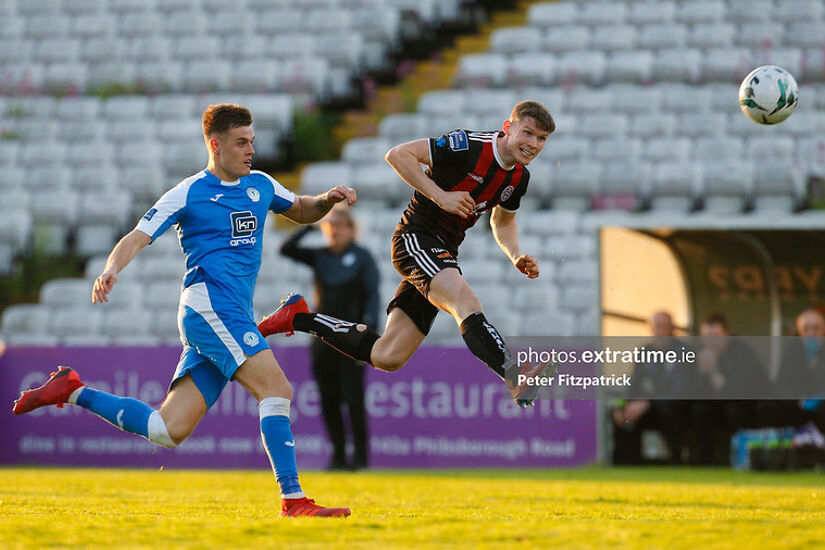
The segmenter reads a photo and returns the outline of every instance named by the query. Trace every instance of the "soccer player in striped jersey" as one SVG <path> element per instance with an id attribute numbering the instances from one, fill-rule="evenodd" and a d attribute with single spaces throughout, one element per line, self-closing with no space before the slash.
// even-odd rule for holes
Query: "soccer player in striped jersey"
<path id="1" fill-rule="evenodd" d="M 229 379 L 238 381 L 259 403 L 261 436 L 281 492 L 281 516 L 349 516 L 350 509 L 322 507 L 305 497 L 299 482 L 289 417 L 292 388 L 265 340 L 255 325 L 252 307 L 253 292 L 261 262 L 263 228 L 268 210 L 282 215 L 297 223 L 313 223 L 323 217 L 335 204 L 346 200 L 351 206 L 356 200 L 355 190 L 338 185 L 320 196 L 296 196 L 268 175 L 251 169 L 254 137 L 251 112 L 243 106 L 231 104 L 210 105 L 203 114 L 203 133 L 209 156 L 208 168 L 186 179 L 164 194 L 112 251 L 101 275 L 93 282 L 92 303 L 106 303 L 122 269 L 144 248 L 174 225 L 187 260 L 179 306 L 178 323 L 183 350 L 165 401 L 157 411 L 137 399 L 119 397 L 84 386 L 77 372 L 62 365 L 42 387 L 23 392 L 14 405 L 13 413 L 22 414 L 43 406 L 69 403 L 81 406 L 123 430 L 140 435 L 161 446 L 173 448 L 185 440 L 216 401 Z"/>
<path id="2" fill-rule="evenodd" d="M 510 118 L 503 123 L 501 131 L 475 132 L 456 130 L 437 138 L 415 140 L 392 148 L 385 159 L 415 191 L 392 237 L 392 261 L 403 280 L 388 307 L 388 319 L 384 333 L 380 336 L 361 325 L 310 312 L 300 295 L 289 296 L 276 311 L 259 324 L 262 334 L 287 333 L 296 330 L 313 334 L 341 352 L 385 371 L 396 371 L 405 364 L 425 338 L 439 310 L 449 313 L 459 325 L 463 339 L 471 352 L 505 381 L 516 403 L 522 406 L 531 405 L 539 388 L 517 384 L 518 374 L 537 375 L 544 365 L 517 365 L 498 330 L 486 319 L 479 300 L 462 275 L 457 260 L 458 250 L 467 229 L 473 226 L 483 212 L 492 210 L 491 225 L 495 239 L 516 269 L 531 279 L 539 276 L 539 267 L 535 257 L 521 250 L 515 216 L 530 181 L 527 166 L 542 150 L 556 124 L 547 108 L 535 101 L 522 101 L 513 108 Z M 420 170 L 421 163 L 430 167 L 425 174 Z"/>

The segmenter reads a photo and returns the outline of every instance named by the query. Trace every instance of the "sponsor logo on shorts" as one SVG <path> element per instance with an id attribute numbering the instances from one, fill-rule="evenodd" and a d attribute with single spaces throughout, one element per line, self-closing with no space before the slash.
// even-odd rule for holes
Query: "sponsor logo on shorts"
<path id="1" fill-rule="evenodd" d="M 254 202 L 258 202 L 260 199 L 260 192 L 256 189 L 257 188 L 251 187 L 246 190 L 247 196 Z"/>
<path id="2" fill-rule="evenodd" d="M 501 196 L 501 201 L 505 201 L 510 198 L 514 190 L 514 188 L 511 184 L 510 186 L 508 186 L 502 191 Z"/>
<path id="3" fill-rule="evenodd" d="M 451 256 L 452 255 L 448 252 L 443 252 L 445 253 L 438 254 L 437 257 L 441 259 L 450 258 Z"/>
<path id="4" fill-rule="evenodd" d="M 243 340 L 246 345 L 250 347 L 256 346 L 259 342 L 259 338 L 257 334 L 251 331 L 247 331 L 243 336 Z"/>
<path id="5" fill-rule="evenodd" d="M 431 248 L 430 251 L 435 254 L 437 254 L 447 252 L 445 249 L 441 248 Z"/>

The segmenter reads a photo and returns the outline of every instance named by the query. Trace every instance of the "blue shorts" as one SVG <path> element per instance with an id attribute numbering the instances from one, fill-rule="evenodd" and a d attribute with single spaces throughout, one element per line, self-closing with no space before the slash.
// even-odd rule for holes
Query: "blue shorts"
<path id="1" fill-rule="evenodd" d="M 224 387 L 247 358 L 270 347 L 258 330 L 251 313 L 235 303 L 221 300 L 218 292 L 211 296 L 207 284 L 202 282 L 191 285 L 182 292 L 178 315 L 178 323 L 183 350 L 170 386 L 170 390 L 181 377 L 190 374 L 209 408 L 215 403 Z"/>

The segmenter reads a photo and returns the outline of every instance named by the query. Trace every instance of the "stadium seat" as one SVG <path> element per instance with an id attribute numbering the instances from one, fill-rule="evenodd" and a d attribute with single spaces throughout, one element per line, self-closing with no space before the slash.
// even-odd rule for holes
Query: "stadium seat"
<path id="1" fill-rule="evenodd" d="M 4 309 L 2 317 L 2 324 L 0 328 L 3 334 L 7 336 L 11 335 L 26 334 L 46 334 L 50 316 L 50 309 L 48 305 L 40 303 L 41 304 L 18 304 L 10 305 Z"/>
<path id="2" fill-rule="evenodd" d="M 76 305 L 57 308 L 52 311 L 49 324 L 49 332 L 66 342 L 68 337 L 85 337 L 90 339 L 83 341 L 75 341 L 75 345 L 82 345 L 88 343 L 98 345 L 97 337 L 101 328 L 103 311 L 101 306 L 87 305 Z M 86 297 L 89 301 L 90 288 Z"/>
<path id="3" fill-rule="evenodd" d="M 46 39 L 38 42 L 33 51 L 33 60 L 38 62 L 47 63 L 69 63 L 79 59 L 80 46 L 80 42 L 74 39 L 55 38 L 57 39 Z"/>
<path id="4" fill-rule="evenodd" d="M 126 220 L 131 210 L 132 203 L 132 199 L 130 194 L 121 190 L 113 190 L 108 192 L 94 191 L 87 191 L 82 194 L 80 198 L 80 210 L 82 214 L 83 223 L 104 222 L 115 226 L 122 223 Z"/>
<path id="5" fill-rule="evenodd" d="M 696 140 L 694 157 L 701 162 L 714 161 L 721 159 L 740 159 L 744 157 L 744 149 L 742 141 L 738 139 L 730 137 L 720 137 L 716 138 L 700 138 Z"/>
<path id="6" fill-rule="evenodd" d="M 825 45 L 825 35 L 823 35 L 821 22 L 806 22 L 802 23 L 788 23 L 785 36 L 785 45 L 800 48 L 823 48 Z"/>
<path id="7" fill-rule="evenodd" d="M 507 72 L 508 66 L 507 59 L 503 56 L 499 54 L 473 54 L 464 56 L 460 60 L 456 81 L 459 86 L 487 88 L 485 87 L 497 87 L 503 85 Z"/>
<path id="8" fill-rule="evenodd" d="M 3 174 L 0 178 L 0 194 L 3 194 L 5 200 L 5 194 L 9 192 L 17 192 L 25 189 L 24 184 L 30 176 L 30 174 L 24 176 L 24 171 L 21 167 L 16 166 L 11 163 L 7 164 L 0 163 L 0 168 Z M 4 206 L 6 206 L 4 201 Z"/>
<path id="9" fill-rule="evenodd" d="M 161 93 L 180 90 L 182 87 L 184 67 L 182 63 L 174 61 L 150 61 L 137 64 L 137 75 L 138 82 L 153 93 Z"/>
<path id="10" fill-rule="evenodd" d="M 75 230 L 75 238 L 74 249 L 77 254 L 81 256 L 91 256 L 97 254 L 102 254 L 111 250 L 120 234 L 112 225 L 108 224 L 103 225 L 99 224 L 93 224 L 81 223 Z"/>
<path id="11" fill-rule="evenodd" d="M 650 81 L 653 71 L 653 63 L 654 57 L 652 52 L 632 50 L 633 51 L 621 51 L 612 53 L 608 60 L 606 70 L 606 79 L 611 82 L 627 82 L 641 84 Z"/>
<path id="12" fill-rule="evenodd" d="M 638 161 L 635 157 L 623 159 L 617 158 L 610 162 L 610 168 L 603 171 L 601 182 L 601 195 L 594 201 L 597 208 L 608 209 L 637 210 L 645 204 L 649 193 L 651 168 L 650 164 Z"/>
<path id="13" fill-rule="evenodd" d="M 2 17 L 0 20 L 0 36 L 4 41 L 9 39 L 9 42 L 22 42 L 22 38 L 24 34 L 24 18 L 18 17 Z M 6 6 L 11 6 L 11 3 L 7 3 Z"/>
<path id="14" fill-rule="evenodd" d="M 619 138 L 609 137 L 605 137 L 596 140 L 592 152 L 594 160 L 610 164 L 617 161 L 627 160 L 626 161 L 632 162 L 639 158 L 642 151 L 642 145 L 640 140 L 632 138 L 623 137 Z"/>
<path id="15" fill-rule="evenodd" d="M 565 94 L 563 103 L 566 111 L 576 114 L 592 114 L 600 112 L 607 112 L 611 110 L 612 97 L 609 89 L 605 88 L 594 88 L 578 87 L 572 89 Z"/>
<path id="16" fill-rule="evenodd" d="M 418 112 L 430 115 L 449 115 L 463 112 L 465 107 L 464 94 L 461 90 L 445 90 L 425 93 L 421 96 L 418 102 Z"/>
<path id="17" fill-rule="evenodd" d="M 162 25 L 163 30 L 166 35 L 172 38 L 180 39 L 184 37 L 195 37 L 200 36 L 205 37 L 208 32 L 207 26 L 208 18 L 205 13 L 196 9 L 192 10 L 176 11 L 165 14 L 163 18 Z"/>
<path id="18" fill-rule="evenodd" d="M 26 185 L 26 190 L 32 193 L 52 190 L 53 191 L 66 191 L 69 187 L 71 180 L 71 171 L 68 166 L 62 165 L 55 165 L 51 166 L 46 165 L 34 167 L 30 169 L 25 179 Z"/>
<path id="19" fill-rule="evenodd" d="M 560 135 L 558 136 L 552 135 L 549 140 L 546 149 L 539 158 L 540 160 L 546 156 L 553 160 L 553 162 L 575 159 L 584 159 L 589 156 L 591 151 L 590 142 L 582 136 L 576 135 Z"/>
<path id="20" fill-rule="evenodd" d="M 805 184 L 800 171 L 793 163 L 791 158 L 779 158 L 763 157 L 758 164 L 758 169 L 754 170 L 753 179 L 754 209 L 763 211 L 768 210 L 774 211 L 791 212 L 799 206 L 805 193 Z"/>
<path id="21" fill-rule="evenodd" d="M 727 0 L 727 19 L 734 23 L 764 22 L 775 16 L 775 12 L 771 0 Z"/>
<path id="22" fill-rule="evenodd" d="M 703 77 L 709 81 L 730 82 L 734 82 L 738 84 L 751 69 L 751 56 L 749 51 L 744 48 L 721 48 L 707 50 L 703 58 L 702 69 Z"/>
<path id="23" fill-rule="evenodd" d="M 548 2 L 546 3 L 536 3 L 529 6 L 527 15 L 529 24 L 540 28 L 557 27 L 559 28 L 569 26 L 576 20 L 577 14 L 577 7 L 576 3 L 561 2 L 555 3 Z"/>
<path id="24" fill-rule="evenodd" d="M 658 87 L 652 86 L 639 86 L 623 84 L 615 84 L 607 87 L 611 98 L 611 108 L 619 113 L 629 113 L 635 115 L 641 115 L 660 112 L 662 103 L 662 94 Z M 635 117 L 630 119 L 632 123 Z"/>
<path id="25" fill-rule="evenodd" d="M 162 151 L 159 143 L 149 141 L 145 142 L 128 142 L 117 147 L 115 151 L 115 159 L 118 164 L 122 166 L 134 166 L 139 167 L 160 164 Z"/>
<path id="26" fill-rule="evenodd" d="M 592 114 L 579 117 L 577 129 L 578 133 L 587 138 L 618 138 L 623 136 L 626 132 L 627 125 L 628 120 L 626 116 L 617 114 Z"/>
<path id="27" fill-rule="evenodd" d="M 578 311 L 589 310 L 598 306 L 598 291 L 591 285 L 571 285 L 562 286 L 560 305 L 567 310 Z M 575 329 L 575 317 L 571 316 L 569 318 L 570 327 L 559 327 L 558 331 L 560 335 L 571 335 Z"/>
<path id="28" fill-rule="evenodd" d="M 626 7 L 624 3 L 618 2 L 586 2 L 580 4 L 576 19 L 577 23 L 591 26 L 616 24 L 624 21 L 625 17 Z"/>
<path id="29" fill-rule="evenodd" d="M 784 23 L 803 22 L 822 22 L 825 11 L 825 7 L 820 0 L 798 0 L 794 2 L 782 3 L 774 10 L 773 16 L 779 21 Z"/>
<path id="30" fill-rule="evenodd" d="M 595 255 L 597 248 L 597 237 L 593 234 L 579 235 L 553 236 L 544 239 L 543 255 L 556 261 L 566 260 L 574 258 L 591 257 Z M 541 270 L 544 271 L 544 265 Z"/>
<path id="31" fill-rule="evenodd" d="M 638 47 L 655 50 L 682 48 L 685 46 L 687 38 L 687 30 L 684 25 L 676 24 L 655 24 L 651 25 L 645 25 L 640 28 L 638 35 Z"/>
<path id="32" fill-rule="evenodd" d="M 193 139 L 192 141 L 177 143 L 167 143 L 163 149 L 162 158 L 162 163 L 168 174 L 173 174 L 182 178 L 200 171 L 207 165 L 207 152 L 202 141 Z"/>
<path id="33" fill-rule="evenodd" d="M 145 166 L 133 165 L 119 170 L 120 175 L 119 182 L 123 189 L 128 190 L 135 198 L 150 202 L 156 200 L 168 188 L 177 183 L 169 178 L 165 177 L 158 164 L 150 164 Z"/>
<path id="34" fill-rule="evenodd" d="M 40 303 L 56 308 L 59 307 L 85 304 L 90 301 L 91 295 L 91 289 L 87 280 L 79 278 L 60 278 L 56 279 L 52 279 L 44 283 L 40 291 Z"/>
<path id="35" fill-rule="evenodd" d="M 670 22 L 674 17 L 676 10 L 675 2 L 665 0 L 661 0 L 656 2 L 638 2 L 630 4 L 626 14 L 626 20 L 634 24 L 639 25 Z"/>
<path id="36" fill-rule="evenodd" d="M 580 216 L 577 212 L 563 211 L 540 210 L 532 213 L 525 221 L 527 230 L 534 235 L 545 236 L 568 236 L 576 233 L 578 229 L 580 221 Z"/>
<path id="37" fill-rule="evenodd" d="M 359 180 L 353 179 L 350 167 L 346 163 L 340 162 L 318 162 L 308 165 L 301 173 L 301 193 L 315 194 L 324 192 L 332 187 L 340 185 L 354 186 L 358 191 Z"/>
<path id="38" fill-rule="evenodd" d="M 542 33 L 538 28 L 524 27 L 511 27 L 499 29 L 492 32 L 490 39 L 491 43 L 491 51 L 504 54 L 512 54 L 524 52 L 533 51 L 540 47 L 542 38 Z"/>
<path id="39" fill-rule="evenodd" d="M 556 64 L 557 58 L 552 54 L 544 52 L 531 52 L 527 53 L 514 54 L 511 59 L 509 66 L 508 79 L 514 86 L 529 86 L 546 85 L 553 82 L 556 74 Z"/>
<path id="40" fill-rule="evenodd" d="M 97 37 L 103 37 L 109 34 L 110 29 L 115 28 L 115 18 L 106 14 L 87 14 L 75 16 L 71 18 L 70 31 L 71 36 L 85 40 Z"/>
<path id="41" fill-rule="evenodd" d="M 143 297 L 144 304 L 151 310 L 168 309 L 176 307 L 178 303 L 181 290 L 181 281 L 163 281 L 149 284 L 144 288 Z"/>
<path id="42" fill-rule="evenodd" d="M 327 84 L 326 76 L 328 71 L 328 62 L 322 58 L 314 57 L 301 60 L 289 60 L 282 64 L 281 90 L 292 94 L 309 93 L 321 99 L 325 96 Z"/>
<path id="43" fill-rule="evenodd" d="M 110 164 L 113 160 L 113 147 L 108 144 L 98 144 L 91 148 L 88 143 L 81 143 L 79 144 L 72 144 L 68 146 L 66 160 L 68 164 L 73 167 L 92 165 L 99 166 Z"/>
<path id="44" fill-rule="evenodd" d="M 69 18 L 56 14 L 50 14 L 48 15 L 35 15 L 26 18 L 26 37 L 38 40 L 45 40 L 67 36 L 69 25 Z"/>
<path id="45" fill-rule="evenodd" d="M 252 60 L 239 60 L 232 64 L 232 74 L 230 79 L 231 89 L 240 92 L 266 92 L 280 87 L 280 77 L 278 71 L 278 64 L 272 61 Z"/>
<path id="46" fill-rule="evenodd" d="M 607 52 L 619 50 L 627 50 L 632 48 L 636 45 L 637 37 L 636 29 L 631 25 L 604 25 L 595 28 L 590 41 L 591 48 Z"/>
<path id="47" fill-rule="evenodd" d="M 185 119 L 196 115 L 196 107 L 194 97 L 187 95 L 178 95 L 170 94 L 156 96 L 151 100 L 150 109 L 151 114 L 157 119 L 163 120 L 172 119 Z"/>
<path id="48" fill-rule="evenodd" d="M 345 143 L 343 147 L 341 156 L 344 161 L 353 165 L 379 161 L 384 158 L 389 149 L 393 146 L 388 140 L 382 137 L 364 137 L 350 140 Z"/>
<path id="49" fill-rule="evenodd" d="M 737 158 L 724 157 L 720 159 L 714 158 L 705 161 L 702 165 L 704 188 L 704 210 L 715 212 L 740 212 L 745 209 L 751 196 L 754 170 L 752 165 Z"/>
<path id="50" fill-rule="evenodd" d="M 693 209 L 696 198 L 702 193 L 702 174 L 700 168 L 696 163 L 688 162 L 668 162 L 657 164 L 653 170 L 651 182 L 651 208 L 655 211 L 672 211 L 687 212 Z"/>
<path id="51" fill-rule="evenodd" d="M 736 36 L 736 45 L 743 46 L 749 48 L 769 48 L 781 46 L 785 40 L 785 36 L 784 26 L 780 23 L 773 21 L 765 23 L 747 23 L 742 25 Z"/>
<path id="52" fill-rule="evenodd" d="M 137 85 L 137 76 L 134 65 L 118 61 L 110 62 L 98 63 L 95 67 L 94 71 L 88 76 L 87 83 L 87 91 L 90 93 L 97 93 L 101 90 L 109 89 L 113 87 L 123 87 L 130 88 Z"/>
<path id="53" fill-rule="evenodd" d="M 607 66 L 607 59 L 604 53 L 592 51 L 576 51 L 574 52 L 568 52 L 562 55 L 559 62 L 557 80 L 564 85 L 571 85 L 577 83 L 596 85 L 602 84 Z"/>
<path id="54" fill-rule="evenodd" d="M 218 52 L 218 39 L 211 36 L 195 36 L 187 37 L 185 36 L 174 41 L 173 50 L 176 58 L 184 61 L 203 60 L 215 60 Z"/>
<path id="55" fill-rule="evenodd" d="M 122 14 L 145 11 L 155 8 L 156 6 L 163 9 L 169 9 L 180 2 L 180 0 L 165 0 L 162 2 L 156 2 L 156 0 L 110 0 L 109 5 L 109 10 L 118 14 Z"/>
<path id="56" fill-rule="evenodd" d="M 752 64 L 755 66 L 767 65 L 771 64 L 780 66 L 794 75 L 801 75 L 802 71 L 802 51 L 797 48 L 759 48 L 752 56 Z"/>
<path id="57" fill-rule="evenodd" d="M 71 188 L 81 191 L 87 191 L 104 192 L 111 191 L 118 187 L 119 174 L 117 168 L 113 165 L 107 163 L 101 165 L 77 167 L 71 171 Z"/>
<path id="58" fill-rule="evenodd" d="M 721 137 L 726 135 L 727 118 L 724 114 L 716 112 L 710 113 L 701 113 L 693 115 L 687 114 L 680 115 L 678 119 L 677 126 L 681 134 L 687 137 Z"/>
<path id="59" fill-rule="evenodd" d="M 4 167 L 9 167 L 17 164 L 21 147 L 19 142 L 11 140 L 0 141 L 0 166 Z"/>
<path id="60" fill-rule="evenodd" d="M 361 196 L 367 199 L 376 200 L 399 200 L 402 193 L 406 193 L 409 188 L 400 179 L 393 169 L 386 162 L 381 161 L 354 167 L 352 178 L 353 185 Z"/>
<path id="61" fill-rule="evenodd" d="M 181 256 L 152 256 L 145 258 L 140 268 L 138 277 L 145 282 L 153 284 L 157 281 L 180 281 L 185 271 L 185 266 L 182 254 Z"/>
<path id="62" fill-rule="evenodd" d="M 70 63 L 56 63 L 47 65 L 43 77 L 43 88 L 53 94 L 75 93 L 85 90 L 87 86 L 87 78 L 88 68 L 85 64 L 72 62 Z"/>
<path id="63" fill-rule="evenodd" d="M 29 212 L 23 209 L 15 209 L 13 204 L 9 204 L 4 207 L 0 216 L 0 242 L 8 245 L 12 253 L 19 251 L 25 250 L 28 243 L 28 239 L 32 222 L 31 216 Z M 4 198 L 9 195 L 4 194 Z"/>
<path id="64" fill-rule="evenodd" d="M 546 280 L 543 284 L 526 286 L 517 288 L 514 296 L 507 300 L 520 311 L 543 311 L 552 310 L 558 307 L 559 295 L 559 289 L 546 283 Z"/>
<path id="65" fill-rule="evenodd" d="M 380 123 L 380 134 L 386 137 L 393 143 L 419 138 L 424 134 L 427 121 L 427 116 L 416 113 L 406 113 L 402 114 L 394 114 L 385 116 Z"/>
<path id="66" fill-rule="evenodd" d="M 590 200 L 599 190 L 599 184 L 601 177 L 601 165 L 589 162 L 567 162 L 559 165 L 555 170 L 553 176 L 553 207 L 559 209 L 581 211 L 589 209 Z"/>
<path id="67" fill-rule="evenodd" d="M 693 0 L 689 2 L 681 2 L 677 7 L 675 15 L 676 20 L 680 21 L 686 24 L 707 23 L 712 23 L 724 20 L 726 9 L 725 2 L 721 0 Z"/>
<path id="68" fill-rule="evenodd" d="M 126 38 L 147 37 L 154 37 L 159 38 L 158 34 L 163 27 L 163 20 L 160 14 L 153 11 L 142 13 L 138 12 L 134 13 L 125 13 L 117 16 L 118 26 L 118 34 Z"/>
<path id="69" fill-rule="evenodd" d="M 4 64 L 18 62 L 26 59 L 30 57 L 32 48 L 32 44 L 27 41 L 10 39 L 5 39 L 0 42 L 0 61 Z"/>
<path id="70" fill-rule="evenodd" d="M 558 53 L 583 50 L 588 47 L 590 40 L 590 30 L 583 26 L 574 26 L 554 26 L 547 30 L 544 37 L 542 48 L 548 51 Z"/>
<path id="71" fill-rule="evenodd" d="M 774 160 L 783 161 L 789 161 L 793 158 L 794 152 L 794 140 L 786 136 L 761 136 L 748 139 L 747 144 L 748 156 L 754 161 Z"/>
<path id="72" fill-rule="evenodd" d="M 97 14 L 105 11 L 106 5 L 106 0 L 73 0 L 63 3 L 62 7 L 64 11 L 72 15 Z"/>
<path id="73" fill-rule="evenodd" d="M 66 152 L 66 147 L 61 143 L 50 141 L 46 142 L 41 142 L 27 143 L 22 149 L 20 159 L 24 166 L 30 167 L 39 166 L 54 166 L 61 165 L 64 160 Z"/>
<path id="74" fill-rule="evenodd" d="M 80 60 L 90 63 L 99 63 L 119 60 L 125 53 L 125 42 L 117 39 L 104 37 L 95 37 L 83 41 L 81 45 Z"/>
<path id="75" fill-rule="evenodd" d="M 193 93 L 204 92 L 211 92 L 228 89 L 231 81 L 231 62 L 227 61 L 218 61 L 206 59 L 191 60 L 185 65 L 183 82 L 186 90 Z"/>
<path id="76" fill-rule="evenodd" d="M 141 63 L 165 61 L 169 60 L 172 56 L 173 48 L 171 39 L 158 36 L 156 37 L 139 37 L 128 41 L 126 50 L 125 57 L 135 62 Z"/>
<path id="77" fill-rule="evenodd" d="M 116 145 L 132 142 L 142 143 L 147 142 L 154 141 L 155 135 L 155 124 L 149 120 L 115 120 L 109 121 L 106 125 L 106 138 Z"/>
<path id="78" fill-rule="evenodd" d="M 687 44 L 691 47 L 704 49 L 719 48 L 730 48 L 734 43 L 734 38 L 736 34 L 736 26 L 730 23 L 711 23 L 707 24 L 698 24 L 694 25 L 688 37 Z"/>

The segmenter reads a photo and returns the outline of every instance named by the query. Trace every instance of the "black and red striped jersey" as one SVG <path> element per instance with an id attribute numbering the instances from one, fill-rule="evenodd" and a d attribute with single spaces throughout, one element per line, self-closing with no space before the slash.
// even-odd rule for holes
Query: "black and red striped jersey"
<path id="1" fill-rule="evenodd" d="M 476 203 L 475 214 L 466 219 L 443 210 L 435 203 L 419 191 L 415 192 L 401 219 L 398 229 L 402 231 L 422 231 L 435 235 L 455 254 L 465 235 L 466 230 L 474 225 L 482 213 L 498 205 L 509 211 L 517 210 L 528 185 L 529 173 L 526 167 L 517 163 L 509 167 L 500 160 L 496 141 L 503 133 L 498 131 L 488 132 L 474 132 L 459 129 L 437 138 L 429 138 L 431 162 L 427 175 L 442 189 L 449 191 L 468 191 Z"/>

